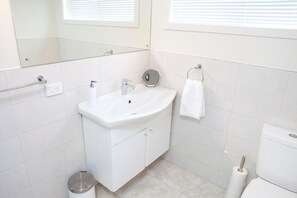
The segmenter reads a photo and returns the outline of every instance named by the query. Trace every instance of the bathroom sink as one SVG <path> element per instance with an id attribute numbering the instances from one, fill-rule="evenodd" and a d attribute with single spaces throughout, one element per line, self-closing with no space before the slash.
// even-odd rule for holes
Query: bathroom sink
<path id="1" fill-rule="evenodd" d="M 167 107 L 171 104 L 174 99 L 177 91 L 161 87 L 149 88 L 141 84 L 136 86 L 135 90 L 131 91 L 126 95 L 121 95 L 121 90 L 104 96 L 98 97 L 98 105 L 92 108 L 88 106 L 87 101 L 83 102 L 78 105 L 78 112 L 87 118 L 92 120 L 108 128 L 118 127 L 118 126 L 149 119 L 157 115 L 163 111 Z"/>

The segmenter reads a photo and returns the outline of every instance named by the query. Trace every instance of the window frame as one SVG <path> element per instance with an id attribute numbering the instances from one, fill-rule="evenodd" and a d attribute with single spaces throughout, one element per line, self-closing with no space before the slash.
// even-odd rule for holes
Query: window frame
<path id="1" fill-rule="evenodd" d="M 297 39 L 297 29 L 288 29 L 257 27 L 232 26 L 224 25 L 215 25 L 193 24 L 182 24 L 174 23 L 170 22 L 171 10 L 171 0 L 163 0 L 166 1 L 166 8 L 164 12 L 166 16 L 165 26 L 164 29 L 170 31 L 182 31 L 191 32 L 212 33 L 217 34 L 240 35 L 245 36 L 266 37 L 272 38 L 289 39 Z"/>
<path id="2" fill-rule="evenodd" d="M 134 22 L 108 21 L 100 21 L 82 20 L 77 20 L 65 19 L 65 8 L 64 10 L 65 4 L 65 0 L 63 0 L 61 1 L 62 11 L 62 19 L 64 24 L 79 25 L 99 26 L 112 27 L 134 28 L 139 28 L 140 9 L 140 0 L 134 0 L 135 5 L 134 8 Z"/>

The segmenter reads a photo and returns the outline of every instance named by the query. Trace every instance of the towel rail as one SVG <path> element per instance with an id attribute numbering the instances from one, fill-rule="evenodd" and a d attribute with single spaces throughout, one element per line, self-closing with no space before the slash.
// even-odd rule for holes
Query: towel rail
<path id="1" fill-rule="evenodd" d="M 202 66 L 203 65 L 199 64 L 198 65 L 194 67 L 189 69 L 187 73 L 187 79 L 189 79 L 189 75 L 192 70 L 199 70 L 201 74 L 202 78 L 201 80 L 203 83 L 204 79 L 204 75 L 202 71 Z"/>
<path id="2" fill-rule="evenodd" d="M 45 80 L 44 77 L 41 75 L 37 77 L 37 80 L 39 81 L 31 83 L 21 86 L 14 87 L 6 89 L 4 89 L 0 90 L 0 94 L 1 93 L 14 90 L 28 87 L 40 84 L 46 84 L 47 82 L 46 78 Z"/>

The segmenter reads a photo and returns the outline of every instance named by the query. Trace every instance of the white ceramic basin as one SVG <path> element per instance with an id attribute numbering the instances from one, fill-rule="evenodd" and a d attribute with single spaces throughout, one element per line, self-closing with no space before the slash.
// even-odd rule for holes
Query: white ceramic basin
<path id="1" fill-rule="evenodd" d="M 88 118 L 108 128 L 112 128 L 120 125 L 124 125 L 142 120 L 148 119 L 160 113 L 167 107 L 172 103 L 176 95 L 176 91 L 169 89 L 160 87 L 150 88 L 146 87 L 143 85 L 137 85 L 135 90 L 131 91 L 126 95 L 121 95 L 121 92 L 119 91 L 106 95 L 102 96 L 98 98 L 98 105 L 92 109 L 88 106 L 86 101 L 79 104 L 78 109 L 79 113 Z"/>

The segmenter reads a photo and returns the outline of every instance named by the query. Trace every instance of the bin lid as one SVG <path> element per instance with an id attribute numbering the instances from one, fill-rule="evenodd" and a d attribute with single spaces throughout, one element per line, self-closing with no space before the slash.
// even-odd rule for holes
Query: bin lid
<path id="1" fill-rule="evenodd" d="M 80 194 L 86 192 L 92 188 L 94 186 L 95 182 L 93 175 L 89 173 L 86 171 L 81 171 L 71 176 L 68 181 L 68 189 L 72 192 L 78 194 Z"/>

